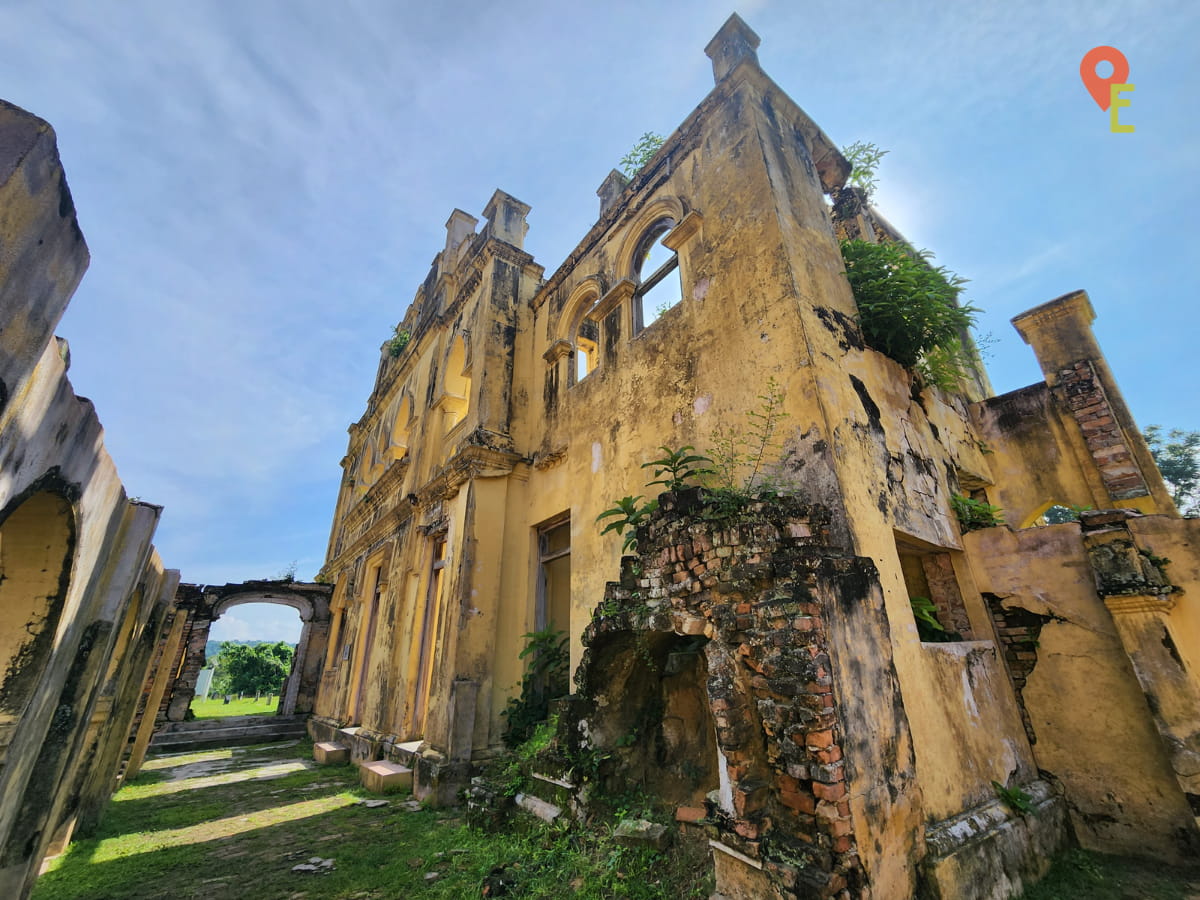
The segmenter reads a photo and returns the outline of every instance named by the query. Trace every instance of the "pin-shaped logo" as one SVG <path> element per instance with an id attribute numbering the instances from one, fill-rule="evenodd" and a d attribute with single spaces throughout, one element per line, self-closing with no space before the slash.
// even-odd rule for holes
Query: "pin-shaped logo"
<path id="1" fill-rule="evenodd" d="M 1086 53 L 1080 64 L 1080 74 L 1085 86 L 1099 107 L 1110 113 L 1110 130 L 1115 133 L 1134 133 L 1134 125 L 1122 125 L 1118 118 L 1120 108 L 1131 106 L 1131 101 L 1118 96 L 1123 92 L 1134 92 L 1135 86 L 1126 82 L 1130 69 L 1129 64 L 1123 53 L 1112 46 L 1097 46 Z M 1096 69 L 1100 62 L 1109 62 L 1114 69 L 1108 77 L 1098 76 Z"/>

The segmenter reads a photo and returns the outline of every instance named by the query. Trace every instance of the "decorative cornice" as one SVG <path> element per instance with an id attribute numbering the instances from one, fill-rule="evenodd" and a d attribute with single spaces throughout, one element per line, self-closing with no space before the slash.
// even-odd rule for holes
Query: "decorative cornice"
<path id="1" fill-rule="evenodd" d="M 632 297 L 637 287 L 636 283 L 628 278 L 623 278 L 612 287 L 597 303 L 587 315 L 588 320 L 600 321 L 625 301 Z"/>
<path id="2" fill-rule="evenodd" d="M 567 456 L 568 449 L 567 444 L 546 452 L 535 454 L 533 461 L 533 467 L 540 471 L 544 471 L 554 467 L 561 463 Z"/>
<path id="3" fill-rule="evenodd" d="M 661 243 L 669 249 L 678 252 L 692 237 L 700 232 L 703 221 L 703 215 L 693 209 L 686 214 L 671 232 L 662 239 Z"/>
<path id="4" fill-rule="evenodd" d="M 547 351 L 543 354 L 543 358 L 552 365 L 562 358 L 571 354 L 574 348 L 570 342 L 561 339 L 555 341 Z"/>
<path id="5" fill-rule="evenodd" d="M 1177 602 L 1174 591 L 1161 594 L 1112 595 L 1104 597 L 1104 603 L 1112 615 L 1116 615 L 1140 613 L 1169 613 L 1175 606 Z"/>

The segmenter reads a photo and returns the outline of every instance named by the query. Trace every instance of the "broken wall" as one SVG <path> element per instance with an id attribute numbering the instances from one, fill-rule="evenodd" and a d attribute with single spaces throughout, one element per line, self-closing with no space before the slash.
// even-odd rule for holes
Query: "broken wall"
<path id="1" fill-rule="evenodd" d="M 0 609 L 0 755 L 0 797 L 0 895 L 22 898 L 29 890 L 43 855 L 56 837 L 63 841 L 78 810 L 101 802 L 116 784 L 110 765 L 124 735 L 104 728 L 101 712 L 131 680 L 140 680 L 143 658 L 130 650 L 149 607 L 134 598 L 139 584 L 153 586 L 168 578 L 150 543 L 161 509 L 128 499 L 104 447 L 101 427 L 91 403 L 75 395 L 68 380 L 69 348 L 52 334 L 89 260 L 49 125 L 17 108 L 0 102 Z"/>

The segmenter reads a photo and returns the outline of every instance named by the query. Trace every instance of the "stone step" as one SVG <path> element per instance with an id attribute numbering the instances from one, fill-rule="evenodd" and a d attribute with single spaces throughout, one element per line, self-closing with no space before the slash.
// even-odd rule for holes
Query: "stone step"
<path id="1" fill-rule="evenodd" d="M 208 719 L 198 719 L 181 722 L 167 722 L 155 733 L 160 734 L 200 731 L 266 723 L 299 723 L 303 724 L 306 720 L 307 716 L 279 716 L 271 714 L 238 716 Z"/>
<path id="2" fill-rule="evenodd" d="M 363 786 L 369 791 L 376 793 L 381 793 L 411 790 L 412 784 L 413 770 L 400 764 L 384 760 L 379 760 L 363 764 L 360 768 L 360 779 Z"/>
<path id="3" fill-rule="evenodd" d="M 229 746 L 239 746 L 283 740 L 303 738 L 306 734 L 306 726 L 302 717 L 281 720 L 270 718 L 252 724 L 230 725 L 215 728 L 207 727 L 159 732 L 150 742 L 150 748 L 156 752 L 176 752 L 194 749 L 204 749 Z"/>
<path id="4" fill-rule="evenodd" d="M 321 765 L 343 765 L 350 762 L 350 748 L 345 744 L 334 742 L 316 742 L 313 748 L 314 760 Z"/>

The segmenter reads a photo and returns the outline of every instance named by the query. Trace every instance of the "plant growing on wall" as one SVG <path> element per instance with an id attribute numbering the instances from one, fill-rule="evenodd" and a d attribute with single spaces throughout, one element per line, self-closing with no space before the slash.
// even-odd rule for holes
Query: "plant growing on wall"
<path id="1" fill-rule="evenodd" d="M 626 177 L 632 179 L 658 151 L 665 141 L 664 137 L 653 132 L 646 132 L 638 140 L 632 149 L 620 161 L 620 169 Z"/>
<path id="2" fill-rule="evenodd" d="M 922 597 L 910 597 L 910 605 L 917 627 L 920 640 L 927 643 L 934 642 L 950 642 L 962 640 L 962 636 L 957 632 L 948 631 L 941 623 L 937 616 L 937 607 L 930 598 Z"/>
<path id="3" fill-rule="evenodd" d="M 614 530 L 619 536 L 624 534 L 622 553 L 636 548 L 636 529 L 647 516 L 657 508 L 657 501 L 649 501 L 639 507 L 638 502 L 643 495 L 637 497 L 627 496 L 616 501 L 615 505 L 599 514 L 596 519 L 597 523 L 606 518 L 612 518 L 601 531 L 601 536 Z M 628 534 L 624 533 L 628 527 Z"/>
<path id="4" fill-rule="evenodd" d="M 763 471 L 766 461 L 779 451 L 777 432 L 781 422 L 790 415 L 783 410 L 784 392 L 772 375 L 767 381 L 765 393 L 758 396 L 759 406 L 746 412 L 747 422 L 743 429 L 721 426 L 714 432 L 714 446 L 711 452 L 714 472 L 719 490 L 753 496 L 756 490 L 772 488 Z M 739 482 L 739 476 L 748 470 L 745 480 Z"/>
<path id="5" fill-rule="evenodd" d="M 994 779 L 991 783 L 998 798 L 1011 809 L 1021 815 L 1036 814 L 1036 809 L 1032 796 L 1018 787 L 1009 788 Z"/>
<path id="6" fill-rule="evenodd" d="M 392 338 L 389 341 L 387 347 L 389 356 L 393 357 L 397 357 L 402 353 L 409 343 L 411 339 L 411 335 L 409 331 L 398 324 L 395 328 Z"/>
<path id="7" fill-rule="evenodd" d="M 526 661 L 526 670 L 522 679 L 520 694 L 509 699 L 503 714 L 506 720 L 504 739 L 507 746 L 516 747 L 526 742 L 539 724 L 547 719 L 550 701 L 569 692 L 569 639 L 567 633 L 548 628 L 522 635 L 526 643 L 518 658 Z"/>
<path id="8" fill-rule="evenodd" d="M 688 480 L 714 473 L 713 469 L 705 465 L 712 462 L 710 458 L 691 452 L 696 449 L 691 444 L 673 450 L 664 445 L 659 448 L 664 454 L 661 458 L 642 464 L 642 469 L 655 467 L 653 474 L 656 480 L 648 482 L 646 486 L 663 485 L 667 491 L 677 491 L 685 487 Z"/>
<path id="9" fill-rule="evenodd" d="M 973 325 L 978 309 L 969 305 L 958 305 L 957 298 L 965 281 L 944 268 L 929 265 L 931 254 L 926 251 L 915 252 L 901 244 L 854 240 L 840 242 L 847 275 L 859 310 L 859 321 L 864 338 L 869 345 L 922 376 L 926 382 L 943 387 L 954 387 L 975 364 L 974 355 L 962 343 L 962 333 Z"/>
<path id="10" fill-rule="evenodd" d="M 1000 507 L 994 506 L 982 501 L 978 501 L 966 496 L 956 494 L 951 496 L 951 505 L 963 532 L 992 527 L 1005 524 Z"/>
<path id="11" fill-rule="evenodd" d="M 875 143 L 857 141 L 841 149 L 841 153 L 852 166 L 851 174 L 848 179 L 849 183 L 861 190 L 865 198 L 869 201 L 874 193 L 878 183 L 875 175 L 883 156 L 890 151 L 880 149 Z"/>

